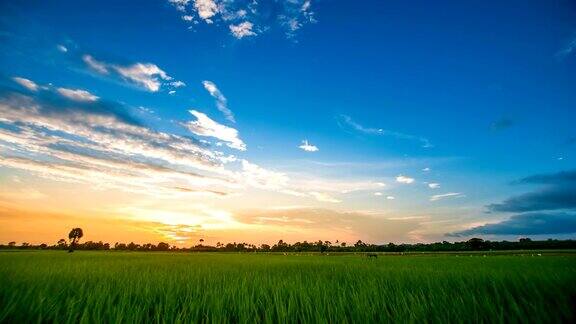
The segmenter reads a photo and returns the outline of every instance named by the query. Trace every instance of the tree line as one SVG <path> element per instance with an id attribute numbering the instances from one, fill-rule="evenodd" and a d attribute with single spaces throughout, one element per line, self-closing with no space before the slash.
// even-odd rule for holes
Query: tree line
<path id="1" fill-rule="evenodd" d="M 319 252 L 323 253 L 330 252 L 423 252 L 476 251 L 521 250 L 568 249 L 576 249 L 576 240 L 558 240 L 554 239 L 542 240 L 533 240 L 529 238 L 522 238 L 517 241 L 492 241 L 479 238 L 473 238 L 467 241 L 406 244 L 368 244 L 360 240 L 353 244 L 337 241 L 296 242 L 291 244 L 280 240 L 275 244 L 271 245 L 267 244 L 256 245 L 243 242 L 239 243 L 235 242 L 223 244 L 219 242 L 214 245 L 204 244 L 204 240 L 200 239 L 198 244 L 188 247 L 179 247 L 163 242 L 156 244 L 149 243 L 143 244 L 138 244 L 131 242 L 127 244 L 118 242 L 114 244 L 90 241 L 79 243 L 78 231 L 73 231 L 69 236 L 69 242 L 62 238 L 53 245 L 43 244 L 34 245 L 26 242 L 19 244 L 10 241 L 7 245 L 0 244 L 0 249 L 45 250 L 105 250 L 128 251 L 169 251 L 192 252 Z"/>

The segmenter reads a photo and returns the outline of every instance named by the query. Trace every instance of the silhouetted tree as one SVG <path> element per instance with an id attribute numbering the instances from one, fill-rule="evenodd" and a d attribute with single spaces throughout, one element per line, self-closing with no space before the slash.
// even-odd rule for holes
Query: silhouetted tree
<path id="1" fill-rule="evenodd" d="M 83 230 L 80 228 L 73 228 L 70 232 L 68 236 L 70 240 L 69 253 L 73 252 L 75 247 L 77 243 L 83 236 Z"/>
<path id="2" fill-rule="evenodd" d="M 60 239 L 57 243 L 57 247 L 61 249 L 65 249 L 67 247 L 66 240 L 62 238 L 63 239 Z"/>
<path id="3" fill-rule="evenodd" d="M 160 242 L 157 246 L 157 250 L 162 251 L 168 251 L 170 249 L 170 245 L 168 243 Z"/>
<path id="4" fill-rule="evenodd" d="M 484 240 L 480 238 L 471 238 L 471 239 L 467 241 L 467 243 L 471 250 L 479 250 L 483 248 L 484 248 Z"/>
<path id="5" fill-rule="evenodd" d="M 12 241 L 8 243 L 8 246 L 12 248 L 16 246 L 16 242 L 14 241 Z"/>

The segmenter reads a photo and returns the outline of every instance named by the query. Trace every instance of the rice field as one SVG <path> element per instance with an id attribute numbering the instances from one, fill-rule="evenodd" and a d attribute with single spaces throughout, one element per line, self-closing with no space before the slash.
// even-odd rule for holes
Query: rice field
<path id="1" fill-rule="evenodd" d="M 0 252 L 0 323 L 44 322 L 73 323 L 130 323 L 231 322 L 240 323 L 349 322 L 360 323 L 383 322 L 516 322 L 555 323 L 576 321 L 576 254 L 511 255 L 501 254 L 485 257 L 482 253 L 469 255 L 429 254 L 424 255 L 382 256 L 374 258 L 351 254 L 329 255 L 201 253 L 77 252 L 70 254 L 60 251 L 34 251 L 30 252 Z"/>

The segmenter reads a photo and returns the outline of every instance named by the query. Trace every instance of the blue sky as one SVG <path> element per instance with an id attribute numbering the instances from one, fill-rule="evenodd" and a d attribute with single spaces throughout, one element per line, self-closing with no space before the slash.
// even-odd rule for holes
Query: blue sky
<path id="1" fill-rule="evenodd" d="M 199 169 L 207 174 L 233 178 L 239 185 L 233 188 L 208 183 L 193 192 L 224 192 L 232 198 L 164 197 L 158 209 L 173 214 L 164 199 L 206 204 L 202 214 L 226 213 L 234 222 L 220 225 L 234 229 L 236 235 L 258 231 L 242 215 L 264 207 L 289 209 L 290 213 L 260 218 L 258 226 L 272 225 L 271 232 L 300 239 L 324 232 L 293 221 L 295 215 L 317 210 L 342 216 L 343 222 L 356 213 L 385 221 L 412 220 L 406 233 L 367 236 L 374 241 L 394 240 L 405 241 L 444 239 L 444 234 L 470 230 L 487 223 L 504 222 L 512 215 L 485 207 L 542 187 L 510 185 L 514 180 L 575 169 L 576 72 L 576 5 L 570 1 L 509 1 L 499 4 L 486 2 L 366 1 L 352 4 L 346 1 L 229 1 L 193 0 L 102 3 L 97 1 L 3 2 L 0 17 L 0 74 L 5 117 L 1 129 L 20 138 L 0 141 L 4 157 L 24 157 L 49 167 L 51 158 L 66 159 L 70 163 L 79 163 L 78 156 L 63 156 L 51 151 L 41 139 L 56 130 L 69 133 L 49 145 L 64 145 L 68 138 L 85 137 L 78 142 L 95 140 L 81 130 L 61 125 L 77 112 L 116 119 L 130 115 L 143 130 L 170 134 L 203 144 L 202 153 L 217 161 L 221 169 Z M 47 198 L 52 190 L 64 190 L 66 181 L 50 171 L 5 161 L 0 166 L 2 181 L 27 194 L 31 189 Z M 109 192 L 128 191 L 135 195 L 110 205 L 117 217 L 146 218 L 124 210 L 135 208 L 138 195 L 124 184 L 96 183 L 89 178 L 78 180 L 83 191 L 95 185 Z M 132 148 L 125 157 L 156 168 L 159 164 L 173 171 L 197 170 L 186 161 L 165 159 L 165 155 Z M 210 231 L 211 218 L 206 220 L 175 222 L 156 217 L 153 222 L 174 226 L 193 226 L 201 236 L 229 237 Z M 38 112 L 13 113 L 15 92 L 46 108 Z M 50 125 L 30 121 L 35 136 L 25 138 L 13 129 L 28 121 L 32 113 L 53 118 Z M 557 184 L 567 194 L 566 204 L 553 209 L 573 218 L 571 201 L 574 185 Z M 13 206 L 23 205 L 9 188 L 4 196 L 8 216 Z M 363 237 L 361 225 L 354 231 L 336 227 L 326 236 L 341 232 L 350 237 Z M 118 151 L 97 148 L 100 161 L 113 160 Z M 291 220 L 283 227 L 263 221 L 275 217 Z M 87 192 L 85 204 L 105 199 L 98 194 Z M 507 237 L 500 231 L 483 234 L 506 238 L 522 235 L 511 230 Z M 539 234 L 555 237 L 573 236 L 575 231 Z M 14 176 L 31 178 L 30 182 L 9 183 Z M 157 146 L 173 144 L 172 139 L 163 139 Z M 113 174 L 90 165 L 91 171 Z M 137 181 L 149 183 L 146 172 Z M 549 208 L 525 211 L 550 213 Z M 183 217 L 196 211 L 179 211 Z M 442 221 L 450 225 L 430 225 Z"/>

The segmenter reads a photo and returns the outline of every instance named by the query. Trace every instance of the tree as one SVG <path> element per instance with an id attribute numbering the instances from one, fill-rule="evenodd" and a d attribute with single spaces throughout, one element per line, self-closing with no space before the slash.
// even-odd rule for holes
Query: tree
<path id="1" fill-rule="evenodd" d="M 67 247 L 66 240 L 62 238 L 63 239 L 60 239 L 57 243 L 58 248 L 63 249 L 65 249 Z"/>
<path id="2" fill-rule="evenodd" d="M 83 230 L 80 228 L 73 228 L 70 232 L 68 236 L 70 240 L 70 246 L 69 253 L 73 252 L 75 247 L 77 243 L 83 236 Z"/>
<path id="3" fill-rule="evenodd" d="M 167 243 L 161 242 L 157 245 L 157 250 L 162 251 L 168 251 L 170 247 L 171 246 Z"/>
<path id="4" fill-rule="evenodd" d="M 8 243 L 8 246 L 11 247 L 15 247 L 16 246 L 16 242 L 14 241 L 12 241 Z"/>
<path id="5" fill-rule="evenodd" d="M 473 250 L 479 250 L 483 248 L 484 246 L 484 240 L 480 238 L 471 238 L 471 239 L 466 242 L 466 243 L 472 251 Z"/>

